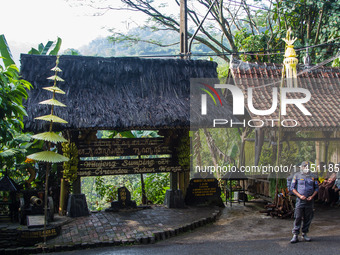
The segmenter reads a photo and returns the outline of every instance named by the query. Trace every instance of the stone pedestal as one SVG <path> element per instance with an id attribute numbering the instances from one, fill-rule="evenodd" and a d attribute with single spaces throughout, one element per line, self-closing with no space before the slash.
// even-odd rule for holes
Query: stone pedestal
<path id="1" fill-rule="evenodd" d="M 165 198 L 164 203 L 168 208 L 184 208 L 185 205 L 184 204 L 183 194 L 181 190 L 174 190 L 168 189 L 170 190 L 166 190 Z"/>
<path id="2" fill-rule="evenodd" d="M 88 216 L 89 214 L 88 206 L 87 205 L 86 198 L 85 194 L 70 194 L 69 196 L 67 208 L 67 216 L 71 217 L 75 217 Z"/>

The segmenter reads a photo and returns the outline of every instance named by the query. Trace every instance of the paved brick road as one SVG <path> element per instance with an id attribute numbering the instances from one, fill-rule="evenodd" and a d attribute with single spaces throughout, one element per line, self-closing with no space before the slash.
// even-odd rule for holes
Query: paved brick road
<path id="1" fill-rule="evenodd" d="M 76 218 L 62 227 L 62 234 L 54 239 L 48 241 L 48 246 L 59 245 L 63 246 L 83 243 L 84 244 L 112 242 L 139 242 L 152 243 L 158 239 L 165 239 L 166 237 L 178 234 L 182 228 L 187 226 L 188 230 L 193 223 L 196 222 L 196 227 L 205 223 L 206 219 L 215 217 L 219 210 L 216 208 L 204 208 L 170 209 L 160 206 L 153 206 L 152 209 L 148 209 L 132 211 L 118 212 L 107 212 L 93 213 L 87 217 Z"/>

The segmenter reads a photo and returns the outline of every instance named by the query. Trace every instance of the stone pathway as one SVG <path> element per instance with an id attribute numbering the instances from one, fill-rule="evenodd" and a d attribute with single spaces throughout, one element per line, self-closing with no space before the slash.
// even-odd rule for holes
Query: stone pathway
<path id="1" fill-rule="evenodd" d="M 43 252 L 51 252 L 90 248 L 104 246 L 135 244 L 147 244 L 166 239 L 194 229 L 201 226 L 214 222 L 221 213 L 221 208 L 215 207 L 190 207 L 183 209 L 169 209 L 163 206 L 155 205 L 150 209 L 114 212 L 105 212 L 91 213 L 89 217 L 67 218 L 66 222 L 62 224 L 60 235 L 52 239 L 48 240 L 46 246 L 41 243 L 34 246 L 12 247 L 0 248 L 0 254 L 31 254 Z M 23 228 L 19 224 L 17 228 Z M 7 226 L 6 231 L 9 231 Z"/>
<path id="2" fill-rule="evenodd" d="M 86 244 L 108 242 L 119 242 L 123 243 L 127 242 L 148 243 L 153 242 L 164 237 L 179 234 L 181 228 L 187 227 L 189 231 L 191 224 L 196 223 L 197 227 L 209 218 L 213 217 L 220 211 L 216 208 L 204 208 L 170 209 L 160 206 L 153 206 L 152 209 L 118 212 L 105 212 L 93 213 L 86 217 L 76 218 L 69 223 L 63 226 L 61 235 L 47 242 L 48 245 L 65 245 L 81 243 Z"/>

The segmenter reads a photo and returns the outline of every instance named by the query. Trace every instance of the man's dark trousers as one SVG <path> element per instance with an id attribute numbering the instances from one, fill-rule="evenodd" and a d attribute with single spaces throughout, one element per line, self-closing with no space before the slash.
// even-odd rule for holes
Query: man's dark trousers
<path id="1" fill-rule="evenodd" d="M 310 225 L 314 215 L 314 200 L 309 201 L 305 200 L 301 200 L 300 198 L 297 198 L 294 215 L 295 217 L 294 225 L 292 233 L 298 235 L 300 232 L 302 222 L 303 224 L 302 229 L 302 233 L 308 233 Z"/>

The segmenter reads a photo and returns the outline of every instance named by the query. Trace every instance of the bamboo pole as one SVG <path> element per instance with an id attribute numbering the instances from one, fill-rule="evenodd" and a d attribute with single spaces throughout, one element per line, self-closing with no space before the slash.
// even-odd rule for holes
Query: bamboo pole
<path id="1" fill-rule="evenodd" d="M 280 162 L 280 155 L 281 151 L 280 151 L 281 133 L 281 89 L 283 88 L 285 77 L 285 65 L 283 65 L 282 72 L 282 76 L 280 85 L 279 94 L 280 102 L 278 107 L 279 111 L 278 131 L 277 146 L 276 165 L 279 166 Z M 277 204 L 278 192 L 278 173 L 276 172 L 275 192 L 275 196 L 274 203 Z"/>

